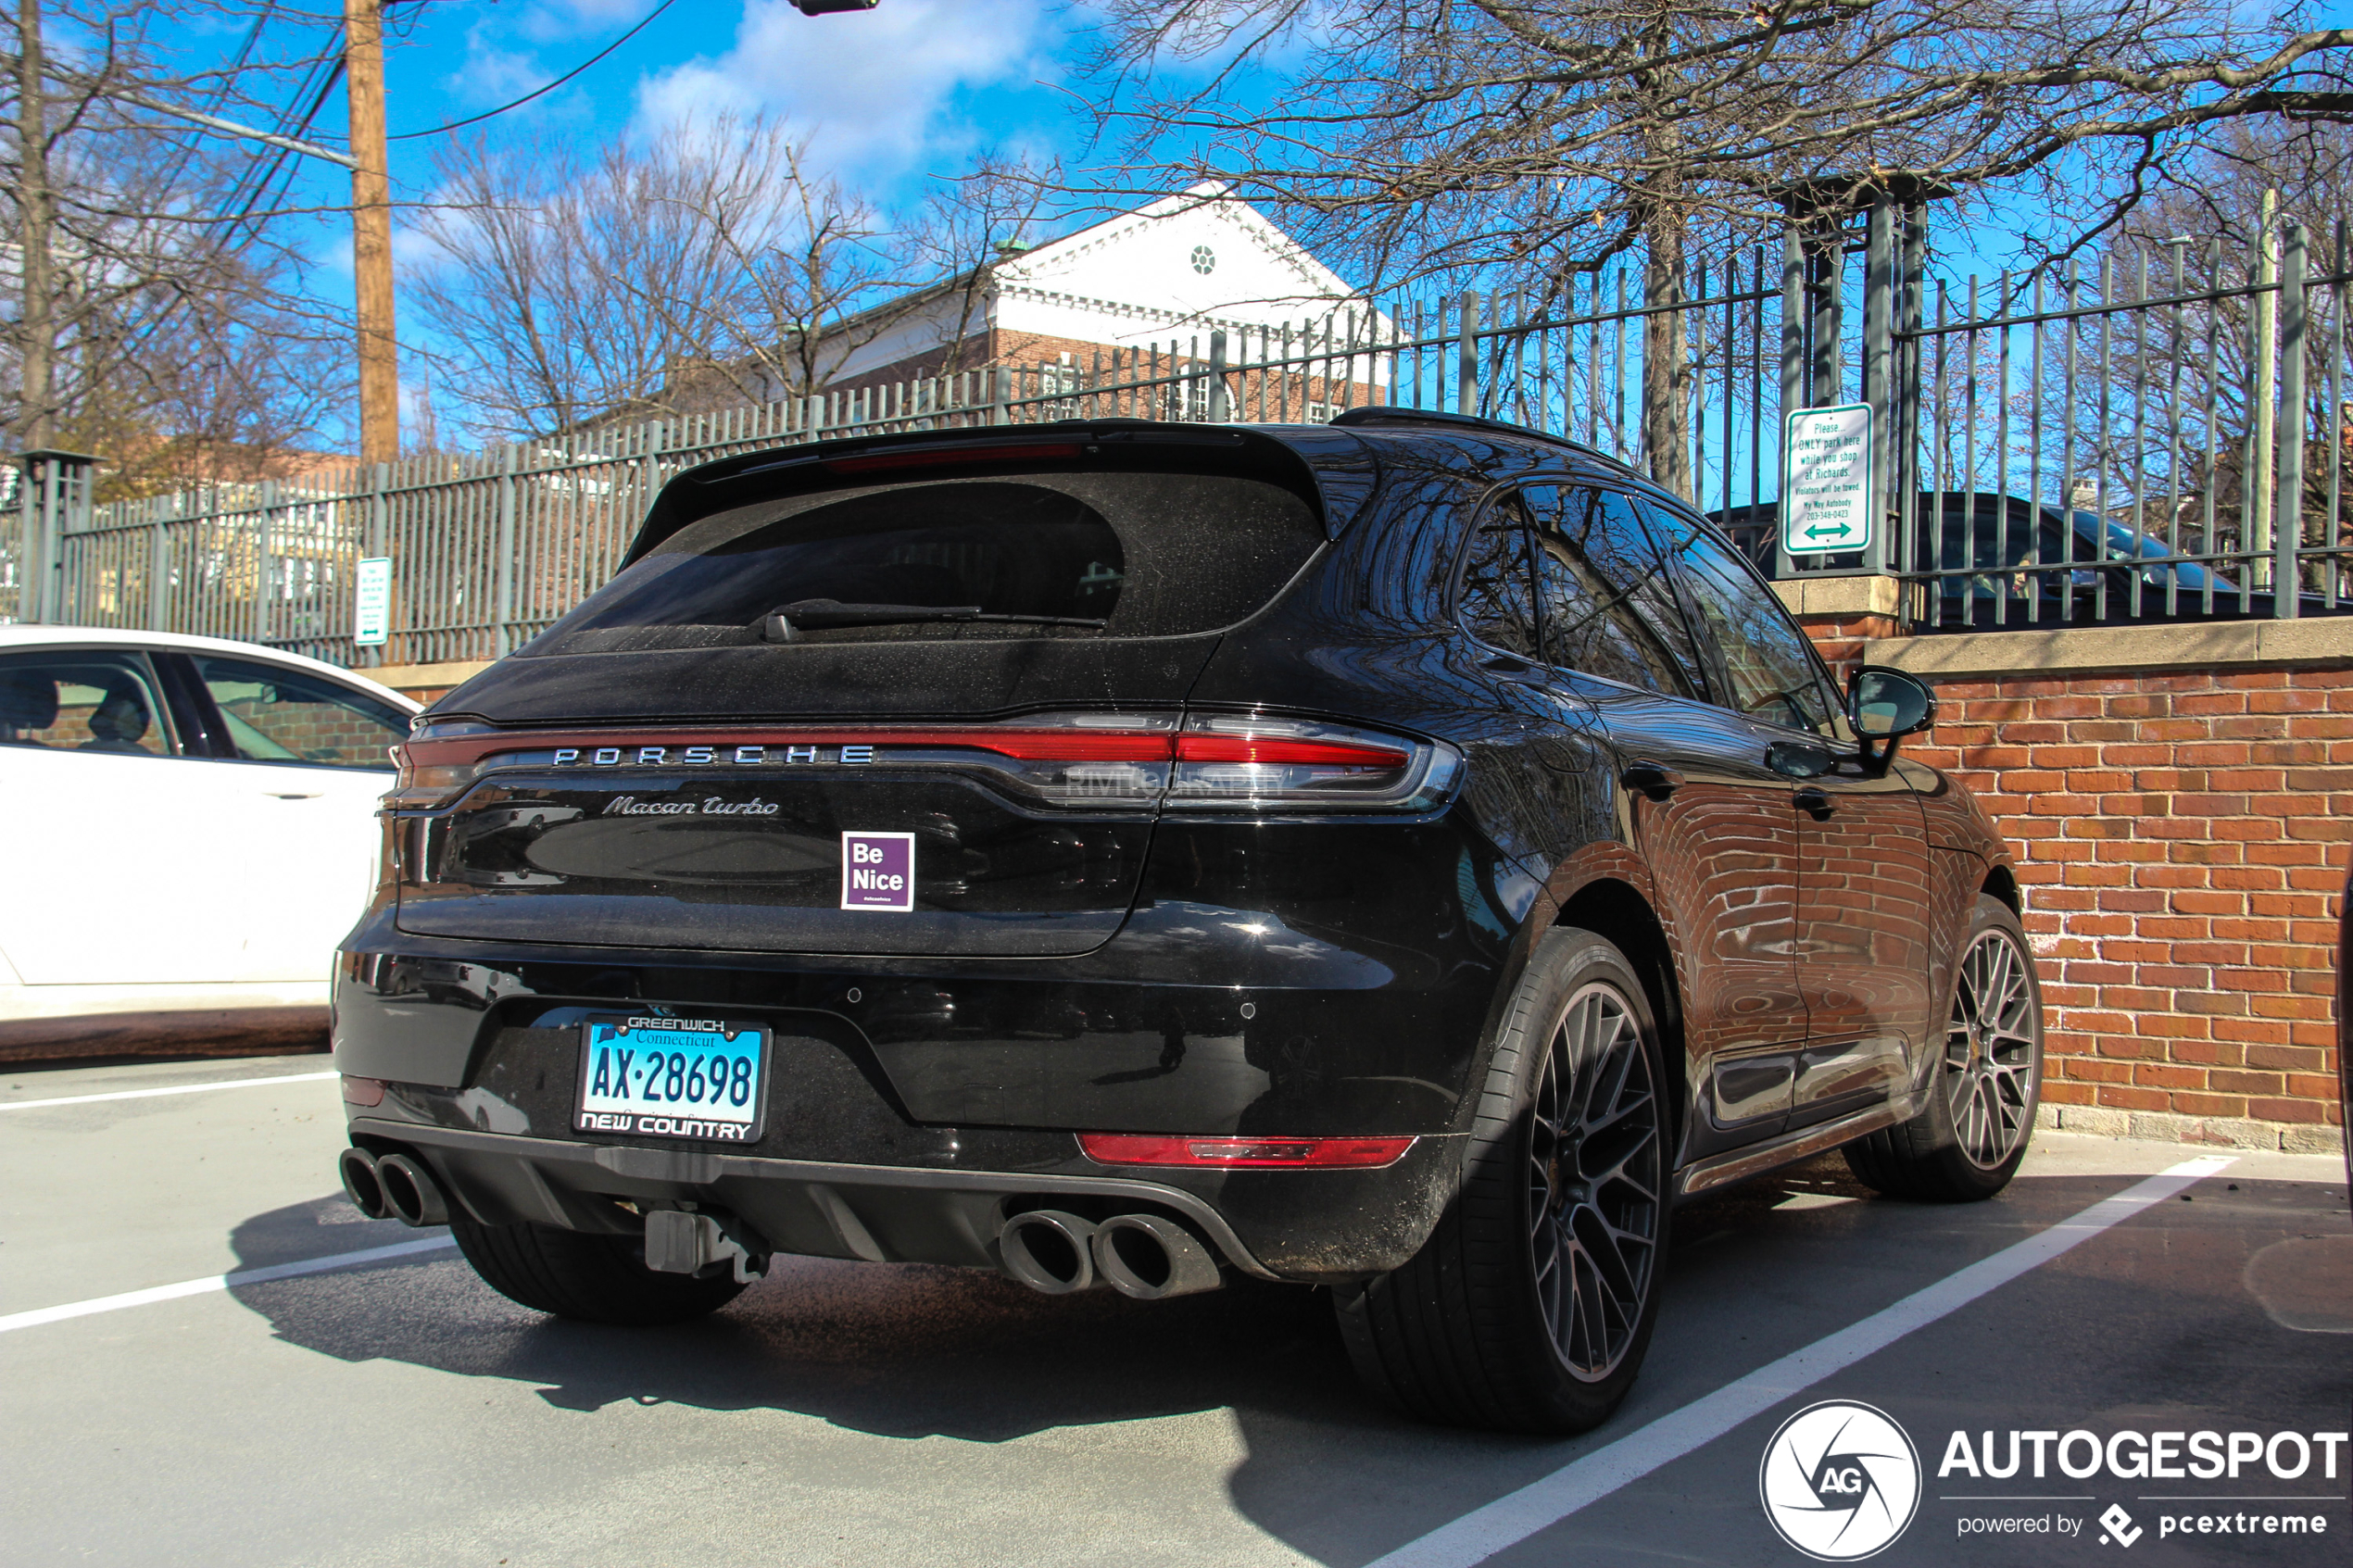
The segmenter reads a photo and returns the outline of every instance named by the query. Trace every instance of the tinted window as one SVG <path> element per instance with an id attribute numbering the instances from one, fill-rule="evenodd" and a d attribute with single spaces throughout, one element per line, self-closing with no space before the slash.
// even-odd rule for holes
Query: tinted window
<path id="1" fill-rule="evenodd" d="M 145 659 L 135 653 L 91 650 L 0 656 L 0 744 L 100 753 L 169 755 L 171 748 L 156 688 Z"/>
<path id="2" fill-rule="evenodd" d="M 1687 593 L 1718 650 L 1731 688 L 1726 705 L 1769 722 L 1828 733 L 1833 709 L 1808 641 L 1748 565 L 1730 549 L 1673 515 L 1654 509 L 1653 515 L 1676 539 Z"/>
<path id="3" fill-rule="evenodd" d="M 224 719 L 238 758 L 245 760 L 303 763 L 341 768 L 391 770 L 387 748 L 408 734 L 408 714 L 393 706 L 320 676 L 258 662 L 195 654 L 190 658 Z"/>
<path id="4" fill-rule="evenodd" d="M 1691 689 L 1668 637 L 1681 631 L 1680 621 L 1672 621 L 1665 633 L 1653 624 L 1649 612 L 1655 609 L 1655 556 L 1638 527 L 1629 533 L 1629 516 L 1604 493 L 1560 486 L 1535 486 L 1526 492 L 1534 521 L 1535 560 L 1546 659 L 1552 664 L 1668 695 L 1689 696 Z"/>
<path id="5" fill-rule="evenodd" d="M 1182 634 L 1224 627 L 1260 609 L 1293 577 L 1325 538 L 1312 508 L 1289 489 L 1236 476 L 1108 471 L 939 481 L 797 496 L 735 509 L 696 521 L 631 566 L 525 650 L 536 654 L 757 643 L 770 613 L 814 602 L 958 610 L 960 615 L 866 624 L 804 624 L 800 634 L 816 641 Z"/>
<path id="6" fill-rule="evenodd" d="M 1458 602 L 1464 627 L 1483 643 L 1532 660 L 1541 658 L 1529 553 L 1528 517 L 1516 494 L 1507 494 L 1487 507 L 1472 537 L 1465 562 Z"/>

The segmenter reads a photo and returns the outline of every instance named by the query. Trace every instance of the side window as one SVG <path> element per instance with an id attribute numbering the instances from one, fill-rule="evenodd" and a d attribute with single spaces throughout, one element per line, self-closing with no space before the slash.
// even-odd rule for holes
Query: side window
<path id="1" fill-rule="evenodd" d="M 1639 527 L 1610 509 L 1604 493 L 1560 486 L 1530 486 L 1524 494 L 1533 518 L 1537 587 L 1547 662 L 1669 696 L 1689 696 L 1692 691 L 1672 643 L 1653 625 L 1646 610 L 1673 609 L 1654 592 L 1655 558 Z M 1670 625 L 1680 634 L 1680 620 Z"/>
<path id="2" fill-rule="evenodd" d="M 1654 508 L 1653 517 L 1677 538 L 1677 553 L 1683 565 L 1683 583 L 1697 614 L 1717 645 L 1731 687 L 1728 706 L 1768 722 L 1831 734 L 1834 709 L 1808 640 L 1747 564 L 1731 550 L 1682 520 Z"/>
<path id="3" fill-rule="evenodd" d="M 239 759 L 391 771 L 387 749 L 408 734 L 408 716 L 396 708 L 319 676 L 271 665 L 197 653 L 190 657 L 222 715 Z"/>
<path id="4" fill-rule="evenodd" d="M 130 651 L 62 650 L 0 656 L 0 745 L 125 755 L 170 756 L 172 748 L 157 687 L 145 659 Z"/>
<path id="5" fill-rule="evenodd" d="M 1529 562 L 1527 515 L 1517 495 L 1506 494 L 1486 508 L 1470 540 L 1459 590 L 1458 606 L 1464 627 L 1483 643 L 1534 661 L 1541 658 Z"/>

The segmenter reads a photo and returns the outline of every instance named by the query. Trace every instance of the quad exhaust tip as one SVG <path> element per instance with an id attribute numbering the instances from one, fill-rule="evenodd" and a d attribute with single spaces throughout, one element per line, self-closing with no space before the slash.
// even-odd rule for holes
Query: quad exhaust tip
<path id="1" fill-rule="evenodd" d="M 342 1151 L 337 1160 L 337 1167 L 343 1187 L 349 1200 L 369 1219 L 377 1220 L 390 1217 L 391 1210 L 385 1201 L 382 1184 L 375 1172 L 375 1157 L 365 1149 L 353 1146 Z"/>
<path id="2" fill-rule="evenodd" d="M 1217 1260 L 1187 1228 L 1168 1217 L 1133 1212 L 1112 1218 L 1097 1228 L 1091 1240 L 1095 1267 L 1111 1287 L 1134 1299 L 1153 1300 L 1216 1289 L 1223 1284 Z"/>
<path id="3" fill-rule="evenodd" d="M 413 1228 L 447 1225 L 449 1219 L 448 1202 L 440 1185 L 422 1161 L 405 1152 L 379 1156 L 356 1146 L 345 1149 L 336 1161 L 343 1186 L 351 1202 L 369 1219 L 396 1218 Z"/>
<path id="4" fill-rule="evenodd" d="M 1099 1224 L 1065 1211 L 1039 1209 L 1010 1217 L 999 1237 L 999 1254 L 1007 1274 L 1045 1295 L 1073 1295 L 1101 1284 L 1138 1300 L 1154 1300 L 1218 1288 L 1224 1283 L 1216 1257 L 1184 1225 L 1164 1216 L 1140 1213 L 1118 1215 Z"/>
<path id="5" fill-rule="evenodd" d="M 1018 1281 L 1046 1295 L 1063 1295 L 1086 1291 L 1095 1284 L 1091 1242 L 1096 1229 L 1095 1223 L 1065 1211 L 1043 1210 L 1022 1212 L 1008 1220 L 999 1237 L 1000 1255 L 1006 1272 Z"/>

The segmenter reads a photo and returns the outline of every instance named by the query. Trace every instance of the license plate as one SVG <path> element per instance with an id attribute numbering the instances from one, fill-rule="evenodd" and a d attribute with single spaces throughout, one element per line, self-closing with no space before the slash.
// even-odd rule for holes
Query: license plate
<path id="1" fill-rule="evenodd" d="M 612 1016 L 588 1019 L 582 1026 L 582 1056 L 575 1130 L 749 1143 L 759 1137 L 765 1102 L 769 1032 L 764 1026 L 700 1020 Z"/>

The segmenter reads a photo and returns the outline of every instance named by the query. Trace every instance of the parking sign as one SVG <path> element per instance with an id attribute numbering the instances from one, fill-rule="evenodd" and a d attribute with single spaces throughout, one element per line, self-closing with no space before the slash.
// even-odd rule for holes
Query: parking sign
<path id="1" fill-rule="evenodd" d="M 365 558 L 358 562 L 355 581 L 354 643 L 359 646 L 381 646 L 388 641 L 393 563 L 389 558 Z"/>
<path id="2" fill-rule="evenodd" d="M 1871 415 L 1868 404 L 1793 410 L 1788 417 L 1784 452 L 1785 484 L 1780 510 L 1782 548 L 1791 554 L 1864 550 L 1872 535 Z"/>

